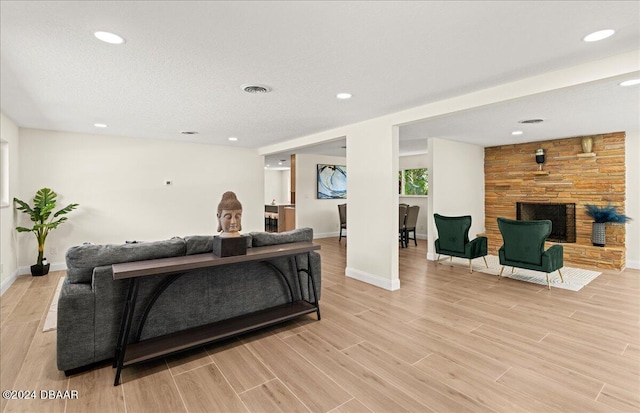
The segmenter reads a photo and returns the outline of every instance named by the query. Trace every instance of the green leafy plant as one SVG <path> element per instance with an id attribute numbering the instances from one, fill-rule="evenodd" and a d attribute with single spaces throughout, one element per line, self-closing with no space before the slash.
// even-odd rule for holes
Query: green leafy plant
<path id="1" fill-rule="evenodd" d="M 597 223 L 624 223 L 632 219 L 624 215 L 618 213 L 616 207 L 612 206 L 610 201 L 606 207 L 601 207 L 594 205 L 589 204 L 585 205 L 587 215 L 593 219 Z"/>
<path id="2" fill-rule="evenodd" d="M 401 195 L 428 195 L 428 169 L 424 168 L 420 168 L 416 169 L 409 169 L 399 172 L 400 190 Z"/>
<path id="3" fill-rule="evenodd" d="M 68 218 L 63 216 L 76 208 L 78 204 L 70 204 L 54 213 L 53 212 L 56 206 L 57 193 L 49 188 L 43 188 L 37 191 L 33 201 L 33 207 L 21 200 L 14 198 L 14 203 L 18 205 L 17 209 L 29 215 L 31 220 L 34 224 L 32 228 L 20 227 L 16 227 L 17 232 L 33 232 L 37 238 L 38 246 L 38 253 L 37 264 L 42 265 L 45 243 L 47 237 L 50 231 L 58 227 L 61 223 L 65 222 Z"/>

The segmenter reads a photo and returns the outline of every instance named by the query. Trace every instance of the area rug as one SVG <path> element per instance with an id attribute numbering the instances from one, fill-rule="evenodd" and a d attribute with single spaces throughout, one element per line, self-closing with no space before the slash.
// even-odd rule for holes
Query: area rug
<path id="1" fill-rule="evenodd" d="M 574 291 L 578 291 L 601 274 L 600 272 L 565 266 L 561 269 L 564 280 L 562 284 L 557 270 L 550 274 L 550 283 L 552 288 L 564 289 Z M 512 273 L 512 267 L 506 266 L 501 276 L 508 278 L 547 286 L 546 273 L 523 269 L 515 268 L 515 272 Z M 474 272 L 476 271 L 496 276 L 499 275 L 502 267 L 499 262 L 499 256 L 487 255 L 486 258 L 489 269 L 484 265 L 484 261 L 480 258 L 472 260 L 472 267 Z M 464 267 L 468 269 L 468 260 L 454 257 L 452 261 L 442 261 L 442 265 L 446 265 Z"/>
<path id="2" fill-rule="evenodd" d="M 57 317 L 58 301 L 60 294 L 62 286 L 65 280 L 65 277 L 61 277 L 58 284 L 48 312 L 44 323 L 43 332 L 51 331 L 56 330 L 57 326 Z"/>

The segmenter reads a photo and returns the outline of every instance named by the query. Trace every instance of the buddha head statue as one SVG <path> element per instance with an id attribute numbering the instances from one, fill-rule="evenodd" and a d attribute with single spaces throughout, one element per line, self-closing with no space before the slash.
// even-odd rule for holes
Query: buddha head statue
<path id="1" fill-rule="evenodd" d="M 222 198 L 218 206 L 217 211 L 218 226 L 217 231 L 222 231 L 219 236 L 222 237 L 239 237 L 240 235 L 239 231 L 242 229 L 241 223 L 242 211 L 242 205 L 238 200 L 235 193 L 227 190 L 222 196 Z"/>

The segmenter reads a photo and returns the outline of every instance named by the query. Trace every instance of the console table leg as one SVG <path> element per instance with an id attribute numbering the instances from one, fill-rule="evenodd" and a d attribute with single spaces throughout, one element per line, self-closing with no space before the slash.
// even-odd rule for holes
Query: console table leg
<path id="1" fill-rule="evenodd" d="M 310 253 L 307 253 L 308 271 L 308 276 L 311 282 L 312 287 L 313 289 L 314 299 L 314 303 L 317 309 L 316 314 L 317 312 L 317 319 L 321 321 L 321 317 L 319 305 L 315 281 L 313 277 L 313 273 L 312 269 Z"/>
<path id="2" fill-rule="evenodd" d="M 290 259 L 292 269 L 298 280 L 298 285 L 300 297 L 300 299 L 304 299 L 303 294 L 301 281 L 300 276 L 300 271 L 298 267 L 298 263 L 296 257 L 292 256 Z"/>
<path id="3" fill-rule="evenodd" d="M 116 351 L 117 370 L 114 382 L 114 386 L 118 386 L 124 362 L 124 358 L 129 337 L 133 315 L 137 298 L 138 288 L 138 284 L 137 279 L 133 278 L 130 283 L 125 310 L 120 330 L 121 332 L 121 336 L 118 342 L 120 347 Z"/>
<path id="4" fill-rule="evenodd" d="M 129 312 L 129 306 L 131 299 L 133 291 L 132 285 L 134 280 L 130 278 L 127 289 L 127 294 L 121 320 L 118 338 L 116 345 L 116 349 L 112 368 L 116 368 L 123 345 L 124 330 L 126 322 Z"/>

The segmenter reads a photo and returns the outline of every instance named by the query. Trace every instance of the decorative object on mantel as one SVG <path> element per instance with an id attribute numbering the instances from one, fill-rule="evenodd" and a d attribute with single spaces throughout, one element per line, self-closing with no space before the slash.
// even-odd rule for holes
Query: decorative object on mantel
<path id="1" fill-rule="evenodd" d="M 37 263 L 30 267 L 32 276 L 40 276 L 48 274 L 50 265 L 43 256 L 46 239 L 50 231 L 58 227 L 61 223 L 65 222 L 68 218 L 59 216 L 66 214 L 76 208 L 78 204 L 72 203 L 52 214 L 56 204 L 57 193 L 49 188 L 42 188 L 36 192 L 33 202 L 34 204 L 33 208 L 25 202 L 14 197 L 14 203 L 19 205 L 16 209 L 29 215 L 31 220 L 34 224 L 32 228 L 20 227 L 16 227 L 17 232 L 33 232 L 37 238 L 38 246 L 38 252 Z"/>
<path id="2" fill-rule="evenodd" d="M 592 136 L 588 136 L 586 137 L 582 137 L 581 139 L 581 143 L 582 153 L 577 154 L 578 159 L 579 158 L 591 158 L 596 156 L 596 154 L 592 152 L 593 146 L 593 138 Z"/>
<path id="3" fill-rule="evenodd" d="M 549 171 L 544 171 L 543 172 L 542 167 L 545 162 L 545 153 L 544 149 L 540 148 L 538 148 L 535 153 L 535 158 L 538 165 L 538 170 L 533 173 L 537 176 L 546 175 L 544 176 L 549 175 Z"/>
<path id="4" fill-rule="evenodd" d="M 542 167 L 545 161 L 545 154 L 544 149 L 540 148 L 536 150 L 535 154 L 536 162 L 538 165 L 538 171 L 542 171 Z"/>
<path id="5" fill-rule="evenodd" d="M 593 137 L 589 136 L 585 137 L 581 137 L 581 145 L 583 153 L 592 153 Z"/>
<path id="6" fill-rule="evenodd" d="M 222 257 L 240 255 L 245 255 L 247 247 L 246 237 L 243 237 L 239 232 L 241 229 L 242 206 L 235 193 L 231 191 L 228 191 L 223 194 L 220 202 L 217 208 L 217 214 L 218 226 L 217 231 L 221 231 L 219 235 L 214 236 L 213 245 L 213 254 Z"/>
<path id="7" fill-rule="evenodd" d="M 612 206 L 610 201 L 606 207 L 597 207 L 599 206 L 589 204 L 585 205 L 587 215 L 595 220 L 592 224 L 592 245 L 602 247 L 606 246 L 605 229 L 605 223 L 624 223 L 632 219 L 624 215 L 618 213 L 616 207 Z"/>

